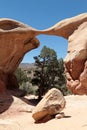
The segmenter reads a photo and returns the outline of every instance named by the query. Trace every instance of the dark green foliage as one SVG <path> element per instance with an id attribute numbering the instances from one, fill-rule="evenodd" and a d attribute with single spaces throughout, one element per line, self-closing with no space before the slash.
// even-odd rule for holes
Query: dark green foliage
<path id="1" fill-rule="evenodd" d="M 56 52 L 52 49 L 48 48 L 45 46 L 44 46 L 41 51 L 40 55 L 34 57 L 35 61 L 35 65 L 36 67 L 26 71 L 24 71 L 20 68 L 18 68 L 16 72 L 16 76 L 18 80 L 20 86 L 20 90 L 21 89 L 25 91 L 29 94 L 37 94 L 39 98 L 40 100 L 42 96 L 50 89 L 54 87 L 58 88 L 63 94 L 64 95 L 66 95 L 70 93 L 66 86 L 66 78 L 64 72 L 64 68 L 63 59 L 61 58 L 62 59 L 57 59 L 57 57 Z M 32 78 L 31 80 L 31 75 L 34 74 Z"/>
<path id="2" fill-rule="evenodd" d="M 36 94 L 37 87 L 35 86 L 33 87 L 31 83 L 30 84 L 31 79 L 27 74 L 31 74 L 31 70 L 29 70 L 26 74 L 25 72 L 25 71 L 20 68 L 19 67 L 16 71 L 16 73 L 15 73 L 20 86 L 20 89 L 24 91 L 25 92 L 27 93 L 25 94 Z"/>
<path id="3" fill-rule="evenodd" d="M 64 73 L 64 68 L 63 59 L 57 59 L 57 57 L 56 52 L 52 49 L 48 48 L 45 46 L 44 46 L 41 51 L 40 55 L 39 56 L 35 56 L 34 58 L 35 60 L 35 64 L 37 67 L 34 73 L 34 78 L 32 79 L 32 83 L 33 85 L 37 85 L 38 87 L 38 94 L 40 99 L 50 88 L 55 87 L 61 90 L 63 92 L 64 96 L 67 90 L 66 85 L 65 87 L 66 81 Z"/>
<path id="4" fill-rule="evenodd" d="M 27 76 L 21 68 L 18 68 L 16 71 L 16 76 L 18 81 L 20 85 L 24 82 L 27 82 L 29 80 Z"/>

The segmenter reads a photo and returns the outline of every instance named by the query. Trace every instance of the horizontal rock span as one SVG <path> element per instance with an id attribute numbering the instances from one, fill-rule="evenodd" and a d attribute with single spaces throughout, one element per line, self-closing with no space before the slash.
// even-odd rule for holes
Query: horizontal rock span
<path id="1" fill-rule="evenodd" d="M 70 90 L 75 94 L 87 94 L 87 13 L 84 13 L 77 16 L 63 20 L 59 22 L 50 28 L 47 29 L 42 31 L 43 34 L 52 35 L 62 36 L 68 40 L 68 47 L 67 54 L 64 61 L 65 63 L 65 70 L 67 81 L 67 85 Z"/>
<path id="2" fill-rule="evenodd" d="M 70 90 L 75 94 L 87 94 L 87 13 L 84 13 L 77 16 L 63 20 L 59 22 L 50 28 L 40 31 L 41 30 L 37 30 L 22 23 L 11 19 L 0 19 L 0 92 L 4 92 L 6 89 L 7 88 L 12 88 L 10 89 L 17 88 L 18 88 L 18 84 L 15 76 L 14 73 L 17 68 L 19 64 L 22 60 L 24 56 L 25 53 L 39 46 L 39 42 L 37 38 L 35 36 L 40 34 L 53 35 L 61 36 L 67 39 L 68 41 L 68 47 L 67 54 L 64 61 L 65 63 L 65 70 L 67 81 L 67 85 Z"/>

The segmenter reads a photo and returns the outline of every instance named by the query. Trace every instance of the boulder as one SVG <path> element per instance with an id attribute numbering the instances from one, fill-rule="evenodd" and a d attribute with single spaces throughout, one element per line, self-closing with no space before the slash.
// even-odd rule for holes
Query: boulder
<path id="1" fill-rule="evenodd" d="M 83 94 L 87 94 L 87 13 L 84 13 L 77 16 L 70 18 L 68 18 L 59 22 L 52 27 L 42 31 L 43 34 L 52 35 L 62 36 L 68 40 L 68 47 L 67 54 L 64 60 L 65 64 L 65 70 L 67 81 L 67 86 L 72 92 L 72 93 L 81 95 Z"/>
<path id="2" fill-rule="evenodd" d="M 46 121 L 46 117 L 48 119 L 52 116 L 57 114 L 61 112 L 65 107 L 66 102 L 64 97 L 61 92 L 57 89 L 55 88 L 51 88 L 53 89 L 49 90 L 43 98 L 37 105 L 33 111 L 32 116 L 36 122 L 37 122 L 44 119 L 44 117 Z"/>
<path id="3" fill-rule="evenodd" d="M 0 93 L 4 93 L 7 89 L 17 89 L 19 86 L 16 78 L 14 73 L 22 60 L 25 54 L 26 53 L 31 50 L 38 47 L 39 46 L 39 42 L 37 38 L 35 37 L 37 32 L 37 30 L 33 28 L 18 21 L 11 19 L 7 19 L 4 18 L 0 19 Z"/>

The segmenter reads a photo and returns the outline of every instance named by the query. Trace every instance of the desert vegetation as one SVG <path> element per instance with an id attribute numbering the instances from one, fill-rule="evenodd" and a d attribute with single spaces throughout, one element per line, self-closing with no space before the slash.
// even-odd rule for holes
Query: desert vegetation
<path id="1" fill-rule="evenodd" d="M 17 69 L 16 74 L 20 87 L 20 89 L 24 90 L 28 94 L 33 94 L 38 95 L 38 97 L 40 100 L 42 96 L 50 89 L 54 87 L 60 89 L 63 94 L 64 95 L 68 95 L 66 94 L 70 93 L 66 86 L 66 79 L 64 71 L 64 65 L 63 60 L 62 58 L 58 59 L 55 50 L 52 49 L 45 46 L 44 46 L 41 51 L 39 55 L 34 57 L 35 63 L 28 69 L 27 67 L 23 68 L 22 67 Z"/>

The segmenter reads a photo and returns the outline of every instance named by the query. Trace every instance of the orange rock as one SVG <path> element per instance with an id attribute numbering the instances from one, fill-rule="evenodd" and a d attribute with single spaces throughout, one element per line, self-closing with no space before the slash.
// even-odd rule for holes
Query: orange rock
<path id="1" fill-rule="evenodd" d="M 14 74 L 15 71 L 22 60 L 25 54 L 26 53 L 31 50 L 38 47 L 39 46 L 39 42 L 37 38 L 35 37 L 36 35 L 37 30 L 33 28 L 23 24 L 23 23 L 10 19 L 0 19 L 0 92 L 4 91 L 7 89 L 5 88 L 14 89 L 19 87 L 17 81 L 17 80 Z"/>
<path id="2" fill-rule="evenodd" d="M 87 94 L 87 13 L 82 13 L 84 14 L 81 14 L 72 18 L 70 18 L 63 20 L 59 22 L 55 25 L 52 27 L 42 31 L 43 34 L 52 35 L 62 36 L 68 40 L 68 49 L 67 54 L 64 61 L 65 63 L 65 70 L 67 81 L 67 85 L 70 90 L 75 94 Z"/>
<path id="3" fill-rule="evenodd" d="M 48 119 L 48 117 L 53 118 L 51 116 L 55 115 L 61 112 L 65 107 L 66 102 L 64 97 L 61 92 L 61 91 L 55 88 L 52 88 L 52 89 L 47 92 L 47 93 L 43 98 L 37 105 L 33 111 L 32 117 L 34 118 L 36 122 L 43 120 L 45 117 L 45 121 L 47 116 Z"/>
<path id="4" fill-rule="evenodd" d="M 84 13 L 77 16 L 63 20 L 59 22 L 52 27 L 42 31 L 34 29 L 17 21 L 9 19 L 0 19 L 0 86 L 1 92 L 3 87 L 5 91 L 5 88 L 18 88 L 18 85 L 16 77 L 15 77 L 14 73 L 19 64 L 22 60 L 24 56 L 25 53 L 37 47 L 38 47 L 39 43 L 38 39 L 34 37 L 37 35 L 41 34 L 54 35 L 61 36 L 67 39 L 68 41 L 68 49 L 67 54 L 64 61 L 65 63 L 65 70 L 67 81 L 67 87 L 75 94 L 87 94 L 87 13 Z M 12 83 L 14 82 L 15 84 Z"/>

